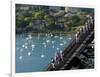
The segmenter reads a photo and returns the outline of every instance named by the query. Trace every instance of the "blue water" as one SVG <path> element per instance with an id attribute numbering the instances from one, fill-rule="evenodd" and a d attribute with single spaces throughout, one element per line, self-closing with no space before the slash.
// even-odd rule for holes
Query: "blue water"
<path id="1" fill-rule="evenodd" d="M 57 52 L 62 51 L 67 47 L 71 40 L 71 37 L 65 36 L 67 35 L 63 36 L 50 36 L 46 35 L 42 36 L 35 35 L 29 36 L 31 35 L 27 35 L 19 34 L 21 35 L 16 35 L 16 62 L 15 60 L 16 64 L 15 62 L 16 66 L 16 73 L 32 72 L 44 71 L 46 70 L 49 63 L 50 63 L 51 59 Z"/>

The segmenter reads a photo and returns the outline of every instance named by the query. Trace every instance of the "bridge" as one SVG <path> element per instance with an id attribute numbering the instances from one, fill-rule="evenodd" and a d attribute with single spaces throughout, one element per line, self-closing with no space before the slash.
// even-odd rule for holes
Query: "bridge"
<path id="1" fill-rule="evenodd" d="M 54 71 L 58 70 L 62 70 L 77 69 L 92 68 L 94 68 L 94 64 L 93 66 L 94 62 L 93 64 L 89 63 L 88 58 L 94 58 L 94 20 L 92 16 L 89 16 L 87 20 L 85 25 L 80 28 L 80 31 L 77 32 L 71 42 L 67 47 L 60 55 L 61 56 L 56 57 L 56 61 L 54 58 L 53 60 L 48 66 L 47 71 L 51 71 L 55 70 Z"/>

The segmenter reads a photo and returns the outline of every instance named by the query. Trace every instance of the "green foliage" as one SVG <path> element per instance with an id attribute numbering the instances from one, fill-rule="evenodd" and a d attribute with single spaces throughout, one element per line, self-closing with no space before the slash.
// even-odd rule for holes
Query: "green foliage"
<path id="1" fill-rule="evenodd" d="M 44 15 L 42 11 L 37 11 L 39 12 L 33 11 L 32 14 L 32 19 L 43 19 Z"/>
<path id="2" fill-rule="evenodd" d="M 70 16 L 66 18 L 64 16 L 64 12 L 63 15 L 57 17 L 53 16 L 51 16 L 48 10 L 49 6 L 45 7 L 47 6 L 43 7 L 45 6 L 40 6 L 33 8 L 31 6 L 27 6 L 31 8 L 31 11 L 30 9 L 28 10 L 24 10 L 20 8 L 23 6 L 17 5 L 16 8 L 16 30 L 17 32 L 28 31 L 44 32 L 61 32 L 59 31 L 64 32 L 76 31 L 74 30 L 77 28 L 74 28 L 82 25 L 85 23 L 84 15 L 85 16 L 90 13 L 84 12 L 79 11 L 81 10 L 76 11 L 78 12 L 73 15 L 75 16 Z M 40 24 L 39 22 L 38 25 L 34 25 L 36 20 L 40 20 Z M 64 23 L 63 28 L 60 27 L 59 23 Z"/>

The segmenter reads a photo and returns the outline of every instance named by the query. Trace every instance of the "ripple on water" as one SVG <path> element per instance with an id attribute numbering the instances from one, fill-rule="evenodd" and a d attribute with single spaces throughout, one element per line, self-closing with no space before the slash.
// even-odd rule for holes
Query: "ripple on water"
<path id="1" fill-rule="evenodd" d="M 44 58 L 44 55 L 42 53 L 41 58 Z"/>
<path id="2" fill-rule="evenodd" d="M 63 46 L 65 44 L 61 43 L 60 42 L 60 46 Z"/>
<path id="3" fill-rule="evenodd" d="M 31 52 L 28 52 L 28 56 L 31 56 Z"/>
<path id="4" fill-rule="evenodd" d="M 22 60 L 23 56 L 19 56 L 19 59 Z"/>
<path id="5" fill-rule="evenodd" d="M 31 46 L 34 50 L 35 46 L 33 43 Z"/>
<path id="6" fill-rule="evenodd" d="M 23 48 L 22 49 L 21 47 L 20 52 L 23 52 Z"/>

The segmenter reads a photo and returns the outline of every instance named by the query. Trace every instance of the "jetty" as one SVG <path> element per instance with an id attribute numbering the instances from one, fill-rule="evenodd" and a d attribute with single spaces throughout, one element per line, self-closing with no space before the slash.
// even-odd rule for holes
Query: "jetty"
<path id="1" fill-rule="evenodd" d="M 51 62 L 48 66 L 46 70 L 49 71 L 63 70 L 78 69 L 90 68 L 94 68 L 94 65 L 91 63 L 89 63 L 88 59 L 94 58 L 94 18 L 91 16 L 89 16 L 86 21 L 84 27 L 83 25 L 80 29 L 80 31 L 78 31 L 72 39 L 70 43 L 61 54 L 62 54 L 62 58 L 64 60 L 61 60 L 61 58 L 57 57 L 56 60 L 56 61 Z"/>

